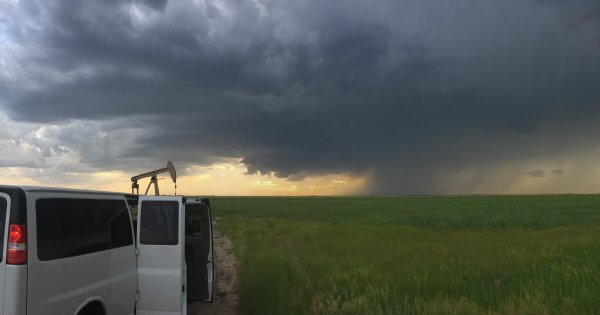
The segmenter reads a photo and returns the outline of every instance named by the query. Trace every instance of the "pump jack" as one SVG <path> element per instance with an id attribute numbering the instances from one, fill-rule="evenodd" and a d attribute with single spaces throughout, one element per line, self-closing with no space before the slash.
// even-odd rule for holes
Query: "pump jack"
<path id="1" fill-rule="evenodd" d="M 176 171 L 174 166 L 172 162 L 168 160 L 167 166 L 164 168 L 145 173 L 135 176 L 131 177 L 132 187 L 131 185 L 132 193 L 139 194 L 139 185 L 137 181 L 144 178 L 150 177 L 150 181 L 144 195 L 147 195 L 151 185 L 154 184 L 155 190 L 155 195 L 160 195 L 159 192 L 158 182 L 157 175 L 163 173 L 169 172 L 172 180 L 175 185 L 175 189 L 177 188 L 176 181 Z"/>

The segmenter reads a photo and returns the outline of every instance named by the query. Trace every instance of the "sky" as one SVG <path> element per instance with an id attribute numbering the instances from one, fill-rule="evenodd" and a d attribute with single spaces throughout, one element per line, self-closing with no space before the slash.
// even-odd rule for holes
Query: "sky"
<path id="1" fill-rule="evenodd" d="M 339 195 L 596 193 L 600 191 L 600 3 L 596 0 L 431 0 L 340 0 L 108 0 L 104 1 L 0 0 L 0 183 L 129 191 L 131 176 L 174 163 L 179 175 L 177 193 L 215 195 Z M 160 182 L 162 192 L 170 194 L 176 190 L 167 177 Z"/>

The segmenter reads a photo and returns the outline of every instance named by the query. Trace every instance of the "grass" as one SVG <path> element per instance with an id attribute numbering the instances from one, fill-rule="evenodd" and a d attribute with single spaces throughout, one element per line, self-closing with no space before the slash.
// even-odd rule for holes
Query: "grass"
<path id="1" fill-rule="evenodd" d="M 218 228 L 232 237 L 236 255 L 240 263 L 240 298 L 239 313 L 244 314 L 565 314 L 600 313 L 600 196 L 561 196 L 402 197 L 398 198 L 219 198 L 212 200 L 214 215 L 221 217 Z"/>

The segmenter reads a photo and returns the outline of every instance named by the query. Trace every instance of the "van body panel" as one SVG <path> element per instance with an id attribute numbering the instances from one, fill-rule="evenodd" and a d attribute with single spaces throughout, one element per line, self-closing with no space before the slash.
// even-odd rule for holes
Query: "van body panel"
<path id="1" fill-rule="evenodd" d="M 114 281 L 112 282 L 109 300 L 111 303 L 107 304 L 107 309 L 112 311 L 108 314 L 127 314 L 135 308 L 135 298 L 137 290 L 137 274 L 135 250 L 128 246 L 111 250 L 111 263 L 110 261 L 111 270 L 110 274 Z"/>
<path id="2" fill-rule="evenodd" d="M 27 192 L 27 204 L 29 209 L 28 222 L 29 253 L 28 262 L 28 304 L 27 308 L 29 314 L 71 314 L 90 298 L 106 301 L 107 314 L 128 314 L 133 310 L 135 303 L 135 283 L 136 279 L 135 260 L 135 248 L 132 240 L 130 245 L 112 249 L 103 250 L 62 258 L 41 260 L 39 256 L 40 242 L 38 238 L 39 226 L 37 222 L 37 200 L 86 200 L 90 203 L 97 203 L 98 200 L 121 201 L 126 210 L 126 202 L 123 196 L 103 194 L 74 194 L 67 192 L 47 192 Z"/>
<path id="3" fill-rule="evenodd" d="M 186 307 L 185 290 L 186 292 L 184 257 L 184 247 L 185 241 L 183 233 L 184 217 L 183 198 L 179 196 L 140 196 L 138 205 L 137 234 L 136 240 L 139 251 L 137 263 L 139 299 L 137 303 L 137 314 L 144 315 L 152 314 L 157 315 L 185 314 Z"/>
<path id="4" fill-rule="evenodd" d="M 3 215 L 0 228 L 3 232 L 0 237 L 2 241 L 0 271 L 0 290 L 2 293 L 0 308 L 3 314 L 10 314 L 17 315 L 26 314 L 27 284 L 27 265 L 6 265 L 9 224 L 26 224 L 22 220 L 26 218 L 25 197 L 24 191 L 16 187 L 10 187 L 0 186 L 0 197 L 3 200 L 2 205 L 5 209 L 0 209 L 0 214 Z"/>
<path id="5" fill-rule="evenodd" d="M 188 299 L 212 302 L 213 298 L 213 280 L 214 276 L 213 261 L 213 246 L 212 223 L 211 213 L 209 205 L 198 199 L 187 199 L 185 204 L 186 224 L 186 257 L 187 271 Z"/>
<path id="6" fill-rule="evenodd" d="M 5 276 L 4 305 L 3 304 L 4 315 L 23 315 L 27 314 L 27 285 L 28 273 L 26 265 L 6 265 Z M 28 314 L 36 314 L 31 312 Z M 44 314 L 43 312 L 39 314 Z"/>
<path id="7" fill-rule="evenodd" d="M 5 283 L 6 261 L 6 253 L 8 234 L 8 227 L 9 225 L 8 220 L 10 205 L 10 197 L 4 193 L 0 193 L 0 229 L 1 233 L 0 238 L 1 242 L 0 251 L 0 300 L 0 309 L 4 309 L 4 297 Z"/>

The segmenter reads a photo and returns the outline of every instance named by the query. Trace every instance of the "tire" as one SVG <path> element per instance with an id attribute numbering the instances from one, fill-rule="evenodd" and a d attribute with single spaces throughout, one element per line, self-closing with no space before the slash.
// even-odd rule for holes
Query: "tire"
<path id="1" fill-rule="evenodd" d="M 102 305 L 98 302 L 92 302 L 88 304 L 83 308 L 83 309 L 79 311 L 77 315 L 106 315 L 106 314 Z"/>

